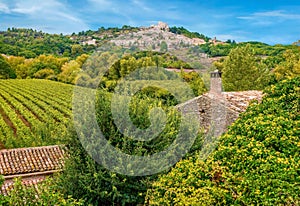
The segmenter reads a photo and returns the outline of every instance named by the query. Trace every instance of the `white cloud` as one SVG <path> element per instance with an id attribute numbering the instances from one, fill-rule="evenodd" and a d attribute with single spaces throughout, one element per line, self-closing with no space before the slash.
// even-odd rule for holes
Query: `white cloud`
<path id="1" fill-rule="evenodd" d="M 111 11 L 116 10 L 116 6 L 117 6 L 113 1 L 103 0 L 88 0 L 88 2 L 91 6 L 90 10 L 103 11 Z"/>
<path id="2" fill-rule="evenodd" d="M 104 0 L 88 0 L 89 2 L 98 4 L 103 5 L 111 5 L 112 1 Z"/>
<path id="3" fill-rule="evenodd" d="M 24 15 L 22 21 L 16 22 L 10 26 L 19 27 L 30 27 L 45 30 L 43 31 L 54 33 L 58 31 L 63 33 L 67 33 L 75 31 L 79 31 L 88 29 L 88 27 L 84 21 L 80 18 L 76 16 L 77 13 L 75 12 L 65 4 L 57 0 L 46 0 L 48 1 L 30 0 L 24 1 L 20 0 L 16 0 L 9 3 L 10 9 L 10 13 L 13 14 L 15 13 Z M 0 12 L 2 7 L 5 8 L 0 4 Z"/>
<path id="4" fill-rule="evenodd" d="M 13 12 L 22 14 L 26 14 L 31 15 L 46 11 L 47 13 L 51 12 L 51 9 L 56 9 L 62 6 L 62 4 L 54 0 L 45 1 L 41 2 L 36 0 L 32 0 L 24 1 L 18 0 L 20 1 L 16 1 L 11 10 Z M 46 9 L 47 7 L 47 11 Z M 39 13 L 41 14 L 43 13 Z"/>
<path id="5" fill-rule="evenodd" d="M 101 11 L 114 12 L 112 13 L 122 14 L 130 12 L 134 10 L 135 11 L 139 11 L 143 10 L 144 11 L 149 12 L 153 11 L 152 8 L 148 7 L 143 1 L 139 0 L 131 0 L 130 2 L 126 1 L 123 2 L 123 1 L 118 2 L 113 0 L 87 0 L 91 5 L 93 10 Z"/>
<path id="6" fill-rule="evenodd" d="M 263 36 L 259 36 L 259 35 L 255 37 L 255 41 L 258 41 L 267 43 L 271 45 L 278 44 L 291 44 L 295 42 L 297 40 L 294 35 L 277 35 L 269 34 L 271 35 L 266 34 Z"/>
<path id="7" fill-rule="evenodd" d="M 133 5 L 135 5 L 139 8 L 145 11 L 149 12 L 153 12 L 153 9 L 147 6 L 140 0 L 132 0 Z"/>
<path id="8" fill-rule="evenodd" d="M 235 40 L 240 38 L 238 37 L 237 39 L 237 36 L 229 34 L 218 34 L 217 33 L 216 38 L 219 40 L 225 41 L 229 39 L 231 40 Z"/>
<path id="9" fill-rule="evenodd" d="M 247 16 L 242 16 L 236 17 L 239 19 L 252 21 L 256 21 L 257 22 L 261 21 L 264 23 L 260 23 L 263 25 L 266 24 L 270 24 L 273 22 L 274 24 L 274 20 L 300 20 L 300 15 L 298 14 L 287 13 L 286 11 L 282 10 L 274 10 L 272 11 L 260 12 L 256 12 Z"/>
<path id="10" fill-rule="evenodd" d="M 300 15 L 298 14 L 294 14 L 286 13 L 286 11 L 278 10 L 274 10 L 276 11 L 260 12 L 255 13 L 256 16 L 269 17 L 275 17 L 287 19 L 300 19 Z"/>
<path id="11" fill-rule="evenodd" d="M 0 3 L 0 13 L 9 13 L 10 12 L 9 7 L 5 4 L 1 2 Z"/>

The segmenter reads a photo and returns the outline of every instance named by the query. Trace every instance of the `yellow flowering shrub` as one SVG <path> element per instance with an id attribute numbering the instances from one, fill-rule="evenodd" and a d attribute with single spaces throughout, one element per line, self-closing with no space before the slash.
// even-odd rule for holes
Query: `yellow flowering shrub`
<path id="1" fill-rule="evenodd" d="M 228 130 L 228 132 L 221 137 L 217 148 L 206 162 L 201 161 L 196 157 L 181 161 L 168 173 L 160 176 L 160 177 L 147 192 L 146 204 L 155 205 L 300 205 L 300 199 L 300 123 L 300 77 L 283 81 L 266 89 L 266 94 L 261 104 L 253 103 Z"/>

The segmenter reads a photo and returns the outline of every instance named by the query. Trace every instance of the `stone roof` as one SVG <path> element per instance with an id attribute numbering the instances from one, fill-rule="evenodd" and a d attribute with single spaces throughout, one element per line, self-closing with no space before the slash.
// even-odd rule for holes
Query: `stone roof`
<path id="1" fill-rule="evenodd" d="M 7 190 L 12 187 L 13 183 L 13 178 L 22 177 L 22 182 L 26 185 L 33 185 L 42 180 L 47 176 L 62 170 L 63 166 L 64 151 L 61 146 L 54 145 L 56 146 L 47 146 L 26 148 L 8 149 L 0 150 L 0 175 L 3 175 L 5 180 L 0 192 L 3 194 L 7 194 Z"/>
<path id="2" fill-rule="evenodd" d="M 262 91 L 258 91 L 252 90 L 250 91 L 232 92 L 222 92 L 222 94 L 225 98 L 227 103 L 227 107 L 228 107 L 234 111 L 239 112 L 237 113 L 243 112 L 246 110 L 249 105 L 250 102 L 254 100 L 256 100 L 259 102 L 261 102 L 263 96 L 263 92 Z"/>
<path id="3" fill-rule="evenodd" d="M 256 100 L 259 102 L 261 102 L 263 96 L 263 92 L 261 91 L 253 90 L 248 90 L 250 91 L 229 92 L 223 92 L 219 94 L 217 93 L 209 92 L 188 101 L 177 106 L 177 107 L 181 107 L 185 105 L 190 104 L 196 100 L 200 99 L 203 97 L 211 99 L 215 101 L 217 101 L 222 104 L 229 109 L 236 113 L 240 113 L 245 111 L 249 105 L 250 101 Z"/>
<path id="4" fill-rule="evenodd" d="M 216 136 L 220 135 L 227 130 L 227 127 L 233 123 L 239 116 L 239 114 L 245 111 L 249 105 L 251 101 L 256 100 L 259 102 L 261 102 L 263 96 L 263 92 L 259 91 L 252 91 L 230 92 L 218 92 L 213 90 L 209 92 L 183 103 L 176 106 L 179 110 L 185 114 L 193 113 L 196 114 L 199 122 L 200 128 L 203 128 L 205 133 L 209 133 L 212 129 L 214 132 L 212 133 Z"/>

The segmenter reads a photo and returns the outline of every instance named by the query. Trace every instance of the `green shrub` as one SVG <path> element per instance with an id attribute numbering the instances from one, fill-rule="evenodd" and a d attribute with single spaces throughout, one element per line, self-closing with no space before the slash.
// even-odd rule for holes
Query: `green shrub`
<path id="1" fill-rule="evenodd" d="M 253 103 L 230 128 L 228 132 L 221 137 L 218 147 L 214 152 L 209 159 L 204 162 L 196 158 L 182 161 L 175 166 L 169 173 L 161 175 L 157 181 L 153 183 L 152 189 L 147 190 L 146 204 L 157 205 L 270 205 L 298 205 L 300 202 L 300 169 L 300 132 L 299 128 L 300 122 L 300 76 L 291 80 L 285 80 L 266 89 L 266 94 L 261 104 Z"/>
<path id="2" fill-rule="evenodd" d="M 86 144 L 87 147 L 97 150 L 97 137 L 91 139 L 96 141 L 92 142 L 84 140 L 79 141 L 78 135 L 74 133 L 68 145 L 69 157 L 65 165 L 65 169 L 61 176 L 59 184 L 66 195 L 71 195 L 84 199 L 86 204 L 101 205 L 133 205 L 142 204 L 147 190 L 153 181 L 157 178 L 157 174 L 145 176 L 127 176 L 110 171 L 99 164 L 87 154 L 81 143 Z M 162 151 L 172 144 L 178 133 L 180 121 L 180 115 L 176 110 L 167 104 L 173 100 L 161 100 L 154 95 L 151 99 L 148 95 L 146 90 L 133 96 L 129 105 L 130 117 L 134 125 L 139 128 L 144 129 L 150 126 L 149 113 L 152 108 L 159 107 L 165 110 L 167 123 L 162 132 L 157 137 L 150 141 L 141 141 L 135 140 L 130 137 L 125 135 L 120 132 L 114 122 L 111 110 L 111 102 L 112 94 L 99 90 L 96 103 L 97 117 L 98 124 L 103 134 L 110 144 L 124 153 L 139 156 L 147 156 Z M 201 143 L 201 137 L 200 134 L 191 150 L 191 152 L 199 148 Z M 129 167 L 129 165 L 120 165 L 120 167 Z M 125 129 L 131 130 L 130 126 Z"/>
<path id="3" fill-rule="evenodd" d="M 53 183 L 52 179 L 47 179 L 40 183 L 34 186 L 25 186 L 22 182 L 20 178 L 14 179 L 14 186 L 12 190 L 10 190 L 8 196 L 0 195 L 0 201 L 1 205 L 11 205 L 18 206 L 29 205 L 35 206 L 61 205 L 69 206 L 78 205 L 83 205 L 83 203 L 80 199 L 79 201 L 69 196 L 65 198 L 63 194 L 57 189 Z"/>

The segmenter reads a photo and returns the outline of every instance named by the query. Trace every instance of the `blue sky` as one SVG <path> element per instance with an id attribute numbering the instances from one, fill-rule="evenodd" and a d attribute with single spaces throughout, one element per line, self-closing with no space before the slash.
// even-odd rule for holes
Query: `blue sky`
<path id="1" fill-rule="evenodd" d="M 31 28 L 51 33 L 63 33 L 65 34 L 90 29 L 95 30 L 102 26 L 107 27 L 112 27 L 125 25 L 138 26 L 149 26 L 160 21 L 166 22 L 171 26 L 182 26 L 192 31 L 196 31 L 204 34 L 210 37 L 216 37 L 221 40 L 233 39 L 239 42 L 244 41 L 259 41 L 271 44 L 290 44 L 300 39 L 300 0 L 250 0 L 246 1 L 236 0 L 197 0 L 191 0 L 187 1 L 181 0 L 165 1 L 153 0 L 149 1 L 143 0 L 131 0 L 127 1 L 115 0 L 4 0 L 0 0 L 0 30 L 5 30 L 9 27 Z"/>

